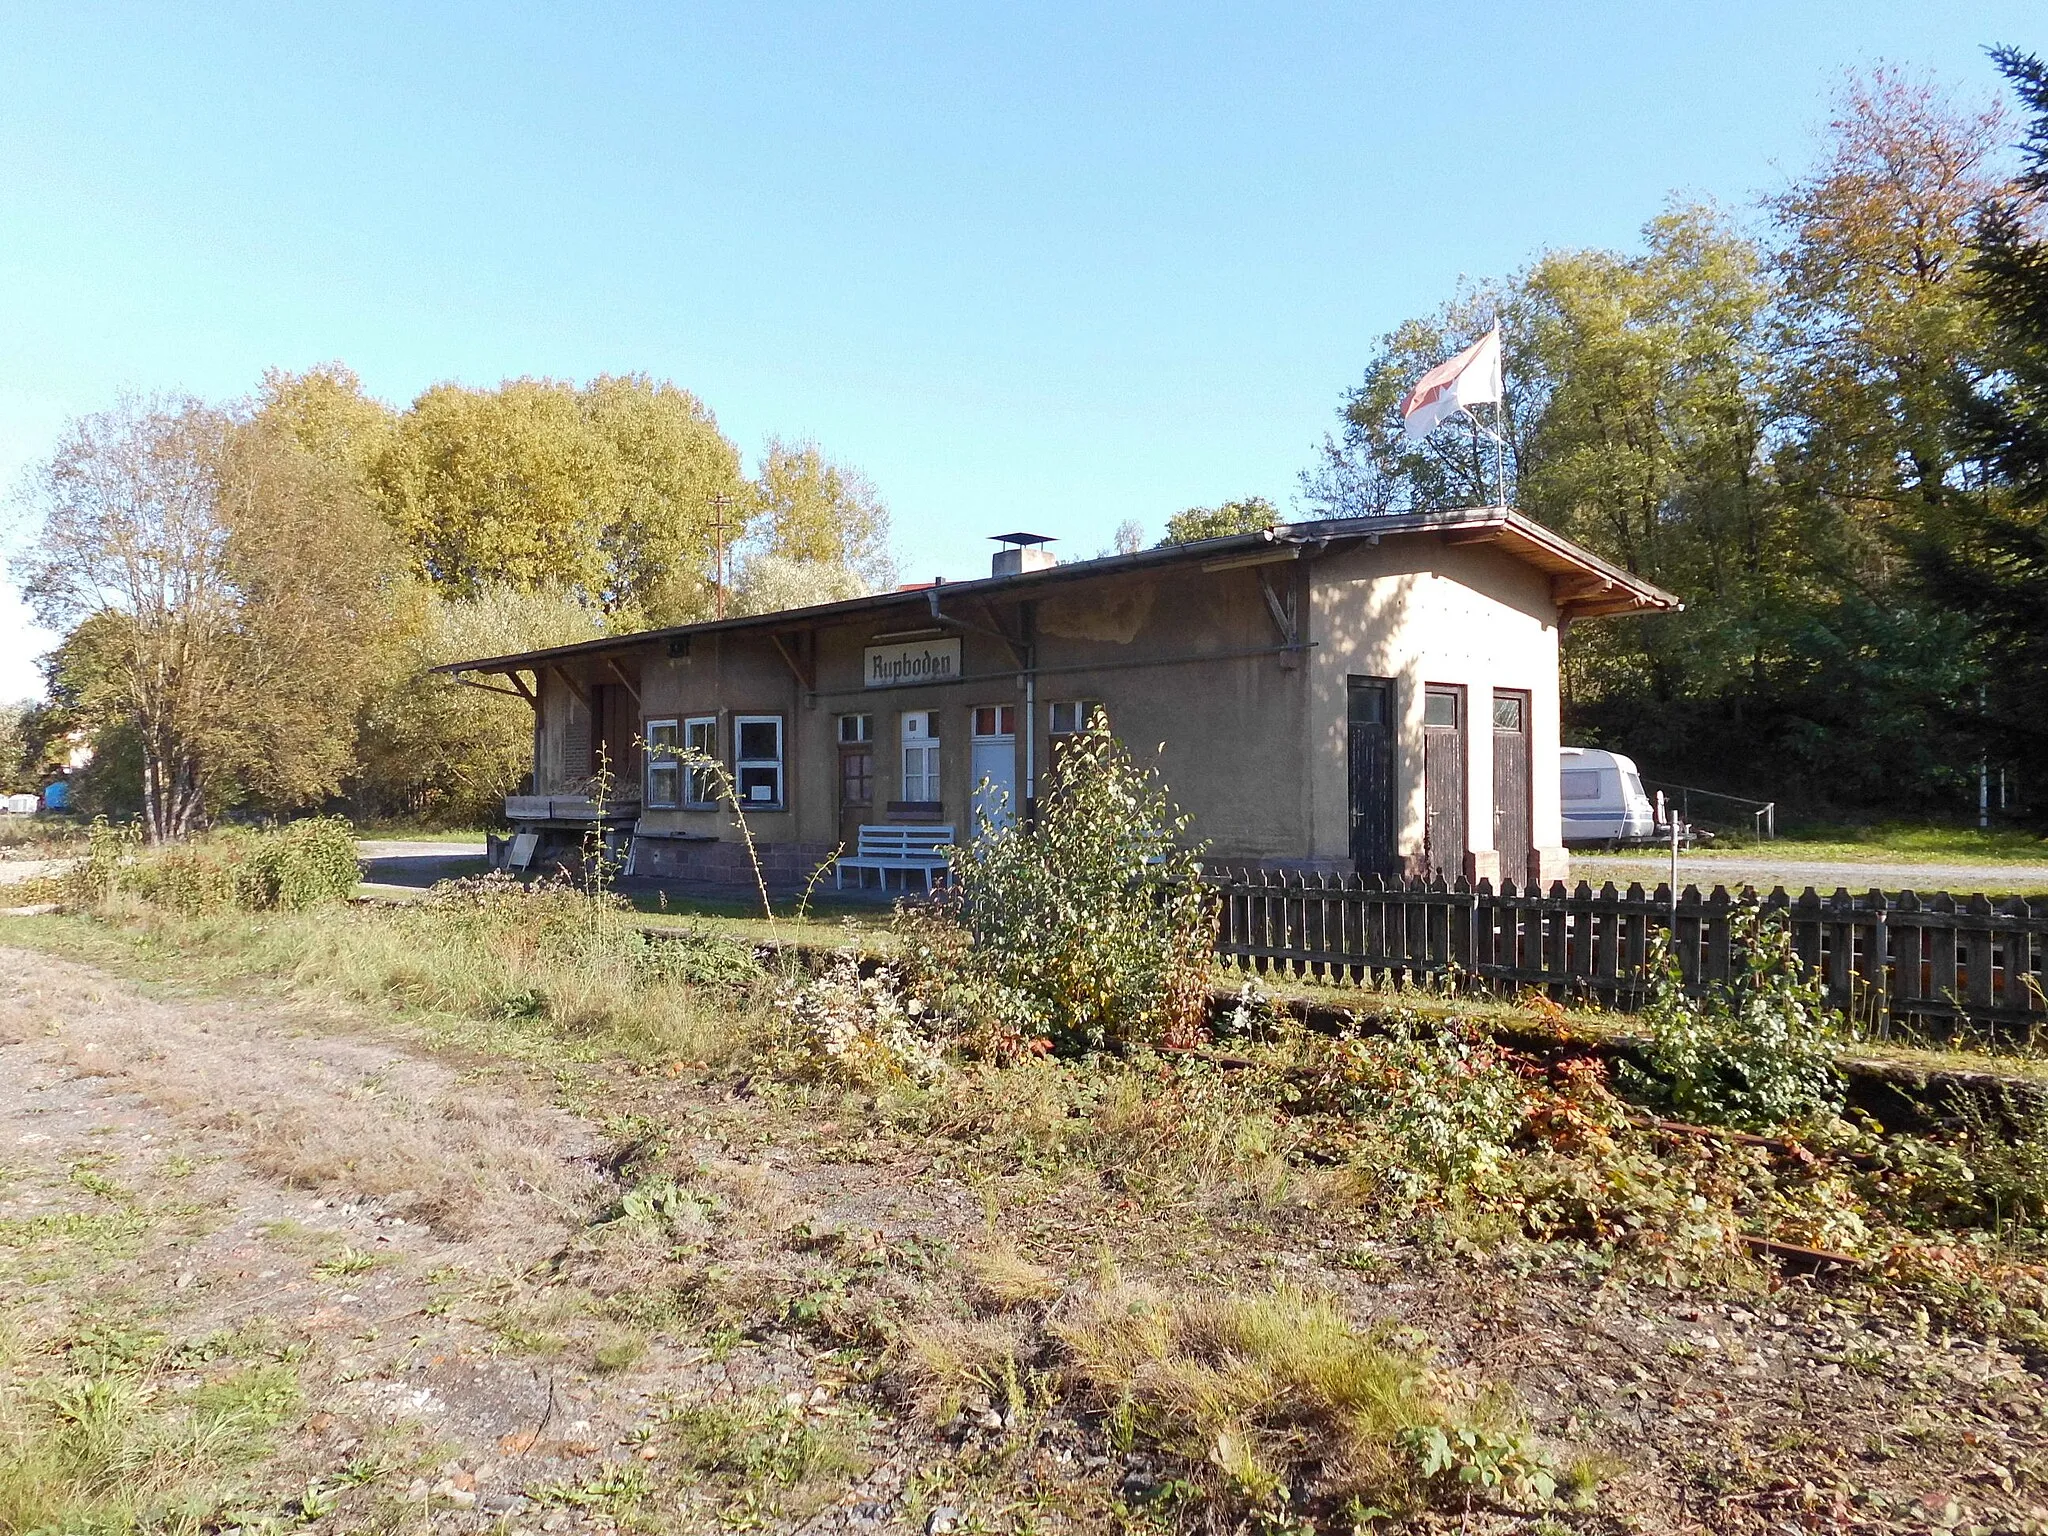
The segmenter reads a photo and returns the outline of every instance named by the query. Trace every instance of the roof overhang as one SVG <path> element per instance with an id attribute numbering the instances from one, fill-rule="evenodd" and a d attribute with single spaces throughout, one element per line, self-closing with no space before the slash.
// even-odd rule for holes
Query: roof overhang
<path id="1" fill-rule="evenodd" d="M 1680 600 L 1510 508 L 1486 507 L 1282 524 L 1268 529 L 994 577 L 893 591 L 829 604 L 665 628 L 506 655 L 445 664 L 429 670 L 438 673 L 503 673 L 543 669 L 584 657 L 657 647 L 679 638 L 728 633 L 783 633 L 902 611 L 928 614 L 935 601 L 961 596 L 984 598 L 1035 592 L 1105 575 L 1186 564 L 1217 571 L 1304 558 L 1339 544 L 1431 537 L 1447 545 L 1488 545 L 1548 575 L 1561 620 L 1680 610 Z"/>

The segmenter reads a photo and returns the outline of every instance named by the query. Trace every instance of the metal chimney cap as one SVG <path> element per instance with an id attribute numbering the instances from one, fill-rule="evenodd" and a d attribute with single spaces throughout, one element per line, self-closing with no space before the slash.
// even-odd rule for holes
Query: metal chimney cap
<path id="1" fill-rule="evenodd" d="M 1057 541 L 1055 537 L 1025 532 L 1015 532 L 990 536 L 992 541 L 1023 547 Z"/>

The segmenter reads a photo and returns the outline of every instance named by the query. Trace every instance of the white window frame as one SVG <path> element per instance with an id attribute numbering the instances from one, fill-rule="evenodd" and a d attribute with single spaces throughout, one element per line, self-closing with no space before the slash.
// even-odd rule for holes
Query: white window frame
<path id="1" fill-rule="evenodd" d="M 935 711 L 905 712 L 901 724 L 901 765 L 900 800 L 907 804 L 942 804 L 940 737 L 932 730 L 937 718 Z M 918 766 L 916 773 L 912 770 L 913 753 Z M 920 792 L 912 794 L 913 782 Z"/>
<path id="2" fill-rule="evenodd" d="M 1048 736 L 1063 736 L 1083 733 L 1093 716 L 1104 713 L 1104 707 L 1100 700 L 1088 699 L 1050 701 L 1047 705 Z M 1070 711 L 1069 724 L 1062 725 L 1060 717 L 1062 711 Z"/>
<path id="3" fill-rule="evenodd" d="M 733 722 L 733 767 L 734 787 L 740 798 L 740 808 L 746 811 L 783 810 L 786 804 L 786 732 L 784 719 L 780 714 L 735 715 Z M 773 757 L 759 756 L 743 757 L 739 755 L 748 726 L 772 725 L 775 737 L 775 751 Z M 746 783 L 750 774 L 765 772 L 772 773 L 772 798 L 759 798 L 751 793 L 760 786 Z"/>
<path id="4" fill-rule="evenodd" d="M 642 802 L 647 809 L 678 809 L 682 803 L 684 773 L 676 755 L 681 741 L 681 725 L 675 717 L 648 719 L 644 722 L 643 739 L 645 743 L 645 775 Z M 674 787 L 667 799 L 658 797 L 655 786 L 657 773 L 667 775 Z M 665 743 L 658 739 L 664 731 L 668 735 Z"/>
<path id="5" fill-rule="evenodd" d="M 837 719 L 838 744 L 845 746 L 871 745 L 873 737 L 873 715 L 868 713 L 841 714 Z"/>
<path id="6" fill-rule="evenodd" d="M 980 741 L 1015 739 L 1017 707 L 1013 705 L 970 706 L 970 728 L 972 739 Z M 981 729 L 981 717 L 984 711 L 993 712 L 997 729 L 988 733 Z M 1003 728 L 1005 715 L 1008 719 L 1009 730 Z"/>
<path id="7" fill-rule="evenodd" d="M 682 747 L 719 761 L 719 719 L 718 715 L 702 715 L 683 718 L 681 741 Z M 718 783 L 710 770 L 703 767 L 689 767 L 684 774 L 682 789 L 684 808 L 702 810 L 718 808 Z M 694 739 L 701 727 L 708 739 L 702 743 Z"/>

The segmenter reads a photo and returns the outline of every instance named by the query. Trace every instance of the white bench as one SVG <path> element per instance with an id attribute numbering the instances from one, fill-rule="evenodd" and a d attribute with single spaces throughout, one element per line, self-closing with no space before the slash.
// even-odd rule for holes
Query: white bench
<path id="1" fill-rule="evenodd" d="M 847 870 L 880 872 L 883 891 L 888 890 L 888 872 L 894 870 L 905 873 L 905 890 L 909 870 L 922 870 L 928 890 L 936 875 L 946 870 L 949 861 L 940 850 L 954 843 L 954 828 L 945 826 L 864 825 L 859 828 L 855 855 L 840 859 L 835 866 L 835 888 L 843 888 L 843 875 Z"/>

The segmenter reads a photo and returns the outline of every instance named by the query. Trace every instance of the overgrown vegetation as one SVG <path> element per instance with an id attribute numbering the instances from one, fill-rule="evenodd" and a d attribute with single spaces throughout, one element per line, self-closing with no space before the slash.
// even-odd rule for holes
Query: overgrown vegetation
<path id="1" fill-rule="evenodd" d="M 139 827 L 114 827 L 101 817 L 91 825 L 86 852 L 66 876 L 66 883 L 75 900 L 94 906 L 124 895 L 186 916 L 223 909 L 301 911 L 348 900 L 361 879 L 353 826 L 343 818 L 319 817 L 292 822 L 272 830 L 222 829 L 184 842 L 144 846 Z"/>
<path id="2" fill-rule="evenodd" d="M 356 1000 L 399 1007 L 431 1037 L 550 1066 L 615 1057 L 642 1081 L 698 1080 L 758 1134 L 809 1139 L 826 1161 L 917 1168 L 955 1185 L 1032 1189 L 1055 1217 L 1027 1244 L 997 1228 L 956 1252 L 923 1236 L 819 1228 L 764 1161 L 719 1163 L 664 1118 L 625 1117 L 617 1130 L 616 1191 L 542 1281 L 500 1286 L 479 1314 L 502 1347 L 623 1377 L 643 1367 L 656 1333 L 686 1330 L 715 1352 L 795 1334 L 872 1384 L 863 1411 L 911 1413 L 926 1434 L 972 1440 L 993 1478 L 1007 1446 L 1056 1443 L 1143 1470 L 1124 1507 L 1153 1521 L 1340 1530 L 1487 1504 L 1561 1522 L 1599 1499 L 1600 1473 L 1555 1419 L 1541 1426 L 1478 1368 L 1445 1360 L 1417 1333 L 1366 1323 L 1335 1275 L 1471 1267 L 1657 1286 L 1663 1294 L 1747 1295 L 1780 1281 L 1760 1245 L 1800 1245 L 1856 1267 L 1834 1284 L 1949 1327 L 2048 1342 L 2048 1111 L 2018 1090 L 1935 1105 L 1931 1128 L 1905 1137 L 1844 1114 L 1828 1021 L 1778 926 L 1751 911 L 1737 918 L 1743 965 L 1725 986 L 1688 1000 L 1662 970 L 1641 1065 L 1623 1075 L 1572 1051 L 1510 1051 L 1447 998 L 1425 1014 L 1394 995 L 1345 1035 L 1304 1031 L 1248 984 L 1222 1021 L 1227 1050 L 1207 1036 L 1206 912 L 1178 899 L 1170 808 L 1131 762 L 1098 737 L 1066 759 L 1043 820 L 981 866 L 962 853 L 958 896 L 901 916 L 907 958 L 891 969 L 845 954 L 816 973 L 704 932 L 655 938 L 604 888 L 488 877 L 450 884 L 403 908 L 245 912 L 230 901 L 183 911 L 193 880 L 136 877 L 149 857 L 105 834 L 89 865 L 128 873 L 81 899 L 161 952 L 208 955 Z M 692 1404 L 656 1418 L 646 1448 L 687 1475 L 707 1519 L 795 1523 L 840 1495 L 867 1463 L 832 1402 L 828 1395 Z M 557 1476 L 529 1491 L 542 1504 L 631 1515 L 663 1498 L 661 1475 L 631 1460 Z M 1242 1254 L 1226 1277 L 1185 1283 L 1181 1237 Z M 1311 1244 L 1323 1267 L 1313 1285 L 1259 1269 L 1255 1256 Z M 370 1271 L 372 1249 L 323 1249 L 311 1274 L 340 1283 Z M 1041 835 L 1065 881 L 1037 879 L 1022 850 Z M 1045 965 L 1023 953 L 1033 934 L 1052 935 Z"/>
<path id="3" fill-rule="evenodd" d="M 1196 1037 L 1206 1012 L 1215 920 L 1211 898 L 1199 877 L 1199 850 L 1180 843 L 1187 826 L 1154 773 L 1140 769 L 1099 717 L 1064 745 L 1047 777 L 1035 819 L 1026 820 L 1005 802 L 990 810 L 976 838 L 951 856 L 946 901 L 906 911 L 905 961 L 911 987 L 923 1006 L 967 1029 L 996 1051 L 1048 1047 L 1067 1055 Z"/>
<path id="4" fill-rule="evenodd" d="M 1666 935 L 1659 934 L 1648 962 L 1648 995 L 1640 1017 L 1650 1036 L 1648 1073 L 1628 1068 L 1630 1084 L 1669 1104 L 1682 1118 L 1749 1129 L 1771 1129 L 1836 1116 L 1844 1105 L 1843 1082 L 1833 1058 L 1840 1032 L 1840 1016 L 1826 1006 L 1821 979 L 1802 965 L 1794 951 L 1790 925 L 1782 914 L 1743 904 L 1730 918 L 1733 975 L 1708 984 L 1700 996 L 1688 996 L 1677 957 Z"/>

